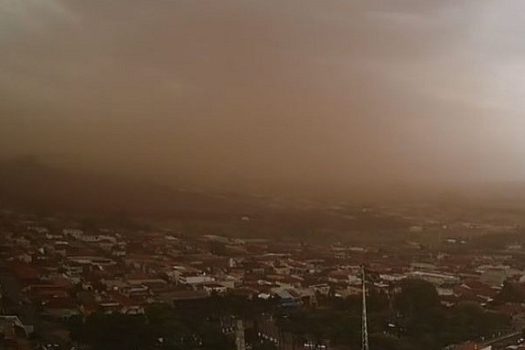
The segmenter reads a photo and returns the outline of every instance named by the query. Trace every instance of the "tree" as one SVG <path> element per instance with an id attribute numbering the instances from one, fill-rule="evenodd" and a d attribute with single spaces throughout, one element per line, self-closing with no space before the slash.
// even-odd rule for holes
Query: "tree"
<path id="1" fill-rule="evenodd" d="M 370 335 L 370 347 L 375 349 L 388 350 L 416 350 L 416 348 L 409 340 L 382 334 L 376 334 L 378 333 Z"/>
<path id="2" fill-rule="evenodd" d="M 525 291 L 517 284 L 505 281 L 503 286 L 501 290 L 495 298 L 495 303 L 521 303 L 525 301 Z"/>
<path id="3" fill-rule="evenodd" d="M 117 314 L 108 315 L 102 314 L 95 314 L 87 318 L 85 323 L 79 326 L 78 324 L 72 329 L 72 335 L 75 340 L 89 345 L 96 350 L 138 350 L 150 348 L 153 346 L 155 339 L 149 332 L 149 328 L 147 327 L 145 317 L 139 316 L 132 316 Z"/>
<path id="4" fill-rule="evenodd" d="M 401 292 L 395 297 L 394 304 L 396 311 L 405 316 L 415 316 L 419 315 L 423 316 L 432 310 L 440 306 L 439 296 L 435 287 L 430 283 L 422 280 L 414 279 L 407 279 L 402 281 L 401 286 Z"/>

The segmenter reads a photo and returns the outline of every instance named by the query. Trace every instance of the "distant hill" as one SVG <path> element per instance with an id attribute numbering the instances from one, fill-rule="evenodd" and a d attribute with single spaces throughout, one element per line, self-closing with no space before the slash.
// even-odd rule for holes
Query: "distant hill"
<path id="1" fill-rule="evenodd" d="M 0 163 L 0 200 L 5 204 L 24 208 L 48 211 L 56 211 L 76 213 L 110 213 L 115 212 L 133 215 L 167 215 L 179 210 L 192 211 L 233 211 L 239 206 L 238 199 L 232 200 L 217 196 L 195 192 L 179 190 L 143 181 L 128 180 L 106 175 L 90 174 L 49 166 L 33 158 L 28 157 L 7 161 Z"/>
<path id="2" fill-rule="evenodd" d="M 0 163 L 0 202 L 3 206 L 41 213 L 59 213 L 89 216 L 118 216 L 156 220 L 205 224 L 198 226 L 208 233 L 211 227 L 218 230 L 242 234 L 249 232 L 261 235 L 290 234 L 299 235 L 311 232 L 324 231 L 342 232 L 353 231 L 386 231 L 406 228 L 408 224 L 398 219 L 384 216 L 353 213 L 338 213 L 320 208 L 276 206 L 270 200 L 249 196 L 179 190 L 146 182 L 127 180 L 115 177 L 84 173 L 50 166 L 31 158 L 23 158 Z M 240 220 L 248 216 L 251 220 Z"/>

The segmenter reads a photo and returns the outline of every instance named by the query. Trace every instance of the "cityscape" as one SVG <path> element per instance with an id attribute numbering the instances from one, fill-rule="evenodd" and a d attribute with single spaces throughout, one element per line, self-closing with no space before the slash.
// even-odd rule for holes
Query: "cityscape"
<path id="1" fill-rule="evenodd" d="M 0 0 L 0 350 L 525 350 L 525 39 L 525 0 Z"/>
<path id="2" fill-rule="evenodd" d="M 524 240 L 520 227 L 493 223 L 438 219 L 429 214 L 424 221 L 414 216 L 404 234 L 395 242 L 360 245 L 347 242 L 318 242 L 293 239 L 251 238 L 209 234 L 197 235 L 166 229 L 147 227 L 106 227 L 58 216 L 39 216 L 4 210 L 1 215 L 1 265 L 3 347 L 17 349 L 103 349 L 352 349 L 367 348 L 396 349 L 520 349 L 525 325 L 525 261 L 523 251 Z M 238 216 L 240 223 L 258 219 L 247 216 Z M 359 212 L 368 214 L 380 209 L 360 208 Z M 428 241 L 425 237 L 428 232 L 441 239 Z"/>

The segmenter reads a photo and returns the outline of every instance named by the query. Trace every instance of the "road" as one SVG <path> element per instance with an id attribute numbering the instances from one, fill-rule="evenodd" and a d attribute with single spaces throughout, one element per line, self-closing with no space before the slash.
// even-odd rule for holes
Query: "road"
<path id="1" fill-rule="evenodd" d="M 524 335 L 522 331 L 515 331 L 517 332 L 510 333 L 494 339 L 492 339 L 484 343 L 483 346 L 492 346 L 494 350 L 501 349 L 502 349 L 509 345 L 513 345 L 517 343 L 515 342 Z"/>

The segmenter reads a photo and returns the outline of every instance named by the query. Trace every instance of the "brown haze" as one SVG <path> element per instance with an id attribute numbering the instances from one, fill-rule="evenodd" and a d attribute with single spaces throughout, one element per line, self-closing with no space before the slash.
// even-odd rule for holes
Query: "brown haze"
<path id="1" fill-rule="evenodd" d="M 525 180 L 525 39 L 525 1 L 323 0 L 113 0 L 109 1 L 65 0 L 0 0 L 0 154 L 4 157 L 32 154 L 73 166 L 146 177 L 164 183 L 221 186 L 288 185 L 333 189 L 368 184 L 516 181 Z"/>

